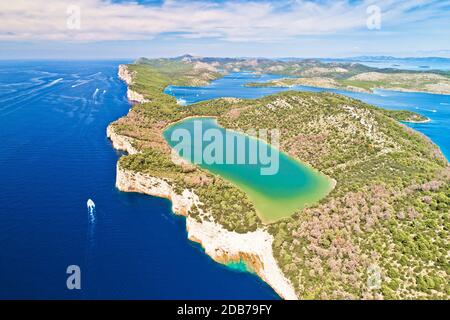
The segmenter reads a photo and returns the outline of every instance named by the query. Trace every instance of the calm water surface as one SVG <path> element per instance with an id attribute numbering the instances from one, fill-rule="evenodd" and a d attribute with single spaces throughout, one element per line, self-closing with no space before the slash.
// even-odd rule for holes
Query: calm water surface
<path id="1" fill-rule="evenodd" d="M 198 246 L 187 240 L 184 218 L 172 215 L 170 201 L 142 195 L 118 192 L 115 187 L 115 166 L 120 154 L 114 151 L 106 136 L 106 125 L 127 113 L 130 106 L 126 98 L 126 86 L 116 77 L 119 61 L 63 62 L 36 61 L 32 62 L 0 62 L 0 271 L 0 298 L 62 298 L 181 299 L 278 299 L 277 295 L 253 274 L 234 271 L 214 262 Z M 73 264 L 81 266 L 81 291 L 66 290 L 66 267 Z M 86 203 L 90 197 L 97 205 L 93 218 L 88 215 Z"/>
<path id="2" fill-rule="evenodd" d="M 170 126 L 164 133 L 166 141 L 173 147 L 178 145 L 189 151 L 189 155 L 181 154 L 191 162 L 200 159 L 199 163 L 201 167 L 230 181 L 247 193 L 261 219 L 265 222 L 272 222 L 291 215 L 297 210 L 306 206 L 313 204 L 327 195 L 332 189 L 331 179 L 268 145 L 264 142 L 236 132 L 231 133 L 229 140 L 239 137 L 242 141 L 242 147 L 238 148 L 238 143 L 235 143 L 233 150 L 227 143 L 226 130 L 219 125 L 214 118 L 190 118 Z M 190 137 L 194 138 L 199 127 L 204 134 L 208 130 L 215 130 L 220 134 L 215 139 L 222 136 L 222 141 L 215 141 L 219 149 L 223 151 L 223 155 L 217 163 L 205 163 L 203 157 L 205 150 L 213 146 L 209 143 L 191 139 L 178 141 L 173 138 L 173 134 L 179 132 L 180 128 L 190 133 Z M 260 154 L 261 150 L 263 154 L 272 155 L 267 163 L 259 157 L 252 163 L 250 159 L 250 154 Z M 236 155 L 245 155 L 244 164 L 238 163 Z M 233 161 L 227 161 L 225 155 L 235 155 Z M 258 150 L 254 150 L 251 145 L 255 146 Z"/>

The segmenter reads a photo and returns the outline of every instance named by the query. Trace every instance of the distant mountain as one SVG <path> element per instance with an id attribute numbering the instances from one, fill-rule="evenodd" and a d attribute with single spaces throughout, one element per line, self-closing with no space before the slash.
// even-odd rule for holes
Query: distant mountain
<path id="1" fill-rule="evenodd" d="M 212 57 L 205 57 L 187 54 L 167 59 L 169 60 L 176 61 L 193 62 L 197 61 L 207 63 L 217 62 L 222 64 L 225 63 L 232 63 L 248 61 L 256 61 L 259 63 L 264 63 L 283 62 L 287 63 L 292 62 L 300 62 L 310 64 L 328 62 L 377 62 L 400 61 L 409 62 L 407 61 L 424 62 L 439 62 L 450 63 L 450 58 L 440 57 L 405 57 L 383 56 L 360 56 L 341 58 L 305 58 L 295 57 L 275 58 L 253 57 L 236 57 L 232 58 Z M 150 59 L 140 58 L 135 62 L 140 63 L 144 63 Z"/>

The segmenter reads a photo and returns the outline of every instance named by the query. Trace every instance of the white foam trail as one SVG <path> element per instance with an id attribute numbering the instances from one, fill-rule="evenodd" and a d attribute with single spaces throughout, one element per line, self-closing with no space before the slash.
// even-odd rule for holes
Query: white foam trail
<path id="1" fill-rule="evenodd" d="M 25 90 L 20 94 L 4 99 L 2 99 L 2 104 L 3 104 L 8 101 L 12 101 L 12 102 L 1 108 L 0 109 L 1 110 L 6 110 L 6 108 L 10 109 L 12 107 L 21 104 L 25 101 L 28 101 L 32 99 L 38 95 L 43 89 L 46 89 L 55 85 L 64 80 L 64 78 L 59 78 L 57 79 L 52 81 L 46 84 L 42 85 L 40 85 L 42 82 L 30 88 L 25 88 Z M 10 113 L 3 113 L 2 116 L 9 114 Z M 17 110 L 21 108 L 19 108 L 14 109 Z"/>
<path id="2" fill-rule="evenodd" d="M 78 82 L 70 87 L 74 88 L 88 83 L 92 80 L 83 80 L 81 81 L 76 81 Z"/>
<path id="3" fill-rule="evenodd" d="M 91 222 L 94 222 L 95 220 L 95 214 L 94 216 L 95 210 L 95 204 L 93 200 L 89 199 L 88 198 L 87 205 L 88 211 L 90 218 Z"/>
<path id="4" fill-rule="evenodd" d="M 99 87 L 98 89 L 97 87 L 92 96 L 93 99 L 95 99 L 99 91 Z"/>
<path id="5" fill-rule="evenodd" d="M 435 109 L 427 109 L 423 108 L 415 107 L 416 110 L 423 110 L 429 112 L 437 113 L 437 110 Z"/>
<path id="6" fill-rule="evenodd" d="M 47 85 L 45 86 L 48 87 L 52 86 L 62 81 L 63 79 L 64 78 L 59 78 L 51 82 Z"/>
<path id="7" fill-rule="evenodd" d="M 89 76 L 86 77 L 88 78 L 92 78 L 102 74 L 102 72 L 97 72 L 97 73 L 89 75 Z"/>
<path id="8" fill-rule="evenodd" d="M 440 105 L 448 105 L 446 106 L 450 105 L 450 103 L 440 103 Z"/>

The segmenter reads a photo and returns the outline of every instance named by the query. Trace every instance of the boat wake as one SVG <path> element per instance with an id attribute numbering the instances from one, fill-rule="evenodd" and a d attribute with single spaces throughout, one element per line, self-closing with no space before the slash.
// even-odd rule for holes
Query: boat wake
<path id="1" fill-rule="evenodd" d="M 96 88 L 92 96 L 93 99 L 95 100 L 99 92 L 99 88 Z"/>
<path id="2" fill-rule="evenodd" d="M 75 84 L 70 87 L 75 88 L 77 88 L 75 87 L 81 86 L 85 84 L 87 84 L 93 80 L 77 80 Z"/>
<path id="3" fill-rule="evenodd" d="M 89 199 L 88 198 L 87 205 L 89 216 L 90 222 L 93 223 L 95 222 L 95 204 L 93 200 Z"/>

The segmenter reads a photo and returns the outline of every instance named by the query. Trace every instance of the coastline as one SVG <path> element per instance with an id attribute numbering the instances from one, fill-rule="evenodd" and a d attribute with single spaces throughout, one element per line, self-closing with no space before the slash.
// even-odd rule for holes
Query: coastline
<path id="1" fill-rule="evenodd" d="M 374 93 L 377 90 L 391 91 L 395 92 L 412 93 L 420 93 L 427 94 L 442 95 L 446 96 L 450 95 L 450 92 L 448 91 L 443 91 L 437 90 L 433 91 L 417 90 L 405 88 L 397 87 L 391 88 L 379 87 L 378 87 L 371 88 L 372 92 L 370 93 Z"/>
<path id="2" fill-rule="evenodd" d="M 141 94 L 131 89 L 130 88 L 133 82 L 133 76 L 132 74 L 125 65 L 119 65 L 118 75 L 120 79 L 124 81 L 127 85 L 127 97 L 129 101 L 137 103 L 145 103 L 150 101 L 147 99 Z"/>
<path id="3" fill-rule="evenodd" d="M 327 188 L 326 195 L 332 192 L 335 188 L 338 182 L 333 178 L 321 172 L 310 164 L 306 162 L 304 162 L 297 158 L 286 150 L 279 149 L 279 152 L 283 154 L 284 156 L 297 165 L 305 168 L 315 175 L 319 177 L 327 179 Z M 213 119 L 218 126 L 229 132 L 239 133 L 237 130 L 223 127 L 219 122 L 217 116 L 189 116 L 170 123 L 164 128 L 163 132 L 171 127 L 176 125 L 184 121 L 191 119 Z M 264 225 L 269 225 L 277 220 L 281 220 L 290 217 L 287 216 L 273 220 L 268 219 L 258 212 L 258 216 Z M 248 190 L 246 190 L 246 186 L 240 182 L 236 181 L 231 182 L 245 192 L 250 196 L 255 196 L 254 192 L 253 194 Z M 254 139 L 261 142 L 269 144 L 269 142 L 257 136 L 249 136 L 248 139 Z M 304 207 L 305 208 L 311 206 L 311 203 L 307 202 Z M 216 175 L 220 176 L 223 178 L 225 177 L 219 173 L 213 173 Z M 253 199 L 255 204 L 258 200 Z M 188 163 L 190 163 L 186 160 L 183 160 Z M 286 205 L 286 202 L 282 203 Z"/>
<path id="4" fill-rule="evenodd" d="M 294 88 L 299 86 L 315 88 L 321 89 L 327 89 L 342 90 L 351 92 L 362 93 L 375 94 L 376 90 L 380 90 L 397 92 L 408 93 L 419 93 L 439 95 L 450 95 L 450 91 L 443 90 L 439 89 L 433 90 L 426 90 L 414 89 L 398 87 L 391 87 L 375 86 L 368 89 L 362 87 L 358 87 L 349 85 L 347 86 L 341 85 L 337 83 L 327 82 L 319 82 L 315 83 L 314 79 L 306 78 L 298 78 L 306 81 L 300 81 L 294 84 L 287 84 L 282 82 L 283 79 L 265 83 L 250 83 L 245 86 L 252 87 L 264 87 L 287 88 Z M 291 78 L 284 78 L 287 79 L 293 79 Z"/>
<path id="5" fill-rule="evenodd" d="M 199 220 L 189 216 L 189 211 L 194 205 L 199 204 L 198 196 L 190 190 L 185 189 L 181 195 L 176 193 L 168 181 L 137 172 L 133 172 L 122 169 L 117 163 L 116 186 L 118 190 L 125 192 L 135 192 L 169 199 L 172 203 L 172 210 L 174 214 L 184 216 L 186 220 L 186 227 L 188 234 L 188 239 L 201 245 L 207 254 L 215 261 L 224 265 L 234 262 L 243 262 L 247 265 L 282 298 L 288 300 L 298 300 L 293 286 L 280 269 L 274 257 L 272 246 L 274 239 L 264 228 L 243 234 L 229 231 L 216 222 L 210 214 L 202 211 Z M 132 138 L 117 134 L 111 124 L 107 129 L 107 136 L 112 142 L 114 148 L 132 154 L 140 152 L 132 146 Z M 132 83 L 132 76 L 125 65 L 120 65 L 119 70 L 119 78 L 125 81 L 128 86 Z M 142 95 L 138 96 L 131 94 L 131 96 L 140 99 L 140 103 L 146 102 Z"/>
<path id="6" fill-rule="evenodd" d="M 111 125 L 108 125 L 106 135 L 107 133 L 107 138 L 109 138 L 113 145 L 113 148 L 119 151 L 123 151 L 128 153 L 129 154 L 135 154 L 140 152 L 132 146 L 132 138 L 117 134 Z"/>
<path id="7" fill-rule="evenodd" d="M 169 181 L 163 177 L 167 177 L 165 176 L 157 175 L 163 178 L 155 180 L 142 190 L 140 188 L 145 185 L 144 181 L 149 178 L 151 182 L 153 173 L 147 169 L 145 177 L 139 177 L 142 181 L 135 182 L 132 176 L 128 177 L 128 180 L 135 184 L 135 186 L 125 188 L 118 184 L 118 188 L 121 188 L 125 191 L 145 193 L 162 197 L 166 197 L 172 201 L 173 209 L 174 213 L 189 215 L 186 218 L 186 228 L 188 232 L 188 238 L 201 244 L 207 254 L 214 260 L 218 262 L 227 264 L 231 262 L 244 263 L 250 267 L 248 268 L 261 277 L 261 279 L 265 281 L 283 298 L 290 299 L 287 294 L 292 293 L 292 299 L 298 299 L 294 287 L 300 286 L 302 284 L 297 284 L 300 279 L 296 278 L 289 270 L 284 268 L 283 262 L 279 260 L 281 255 L 289 255 L 291 251 L 286 251 L 286 249 L 278 251 L 279 247 L 277 244 L 279 239 L 278 234 L 273 232 L 265 226 L 260 226 L 257 231 L 263 231 L 270 230 L 269 236 L 272 234 L 276 241 L 271 240 L 269 239 L 264 240 L 270 244 L 270 248 L 267 252 L 262 251 L 263 257 L 264 255 L 270 259 L 276 258 L 275 263 L 271 266 L 275 267 L 269 271 L 276 271 L 269 273 L 270 278 L 265 276 L 269 269 L 270 265 L 260 263 L 265 260 L 259 255 L 260 251 L 256 253 L 252 250 L 256 248 L 252 242 L 261 238 L 256 237 L 250 238 L 252 245 L 249 251 L 243 250 L 246 249 L 244 241 L 244 238 L 240 237 L 236 240 L 239 244 L 236 251 L 233 250 L 222 252 L 229 244 L 229 239 L 223 239 L 217 235 L 222 234 L 227 238 L 233 238 L 233 232 L 229 232 L 221 227 L 227 225 L 227 219 L 222 219 L 222 216 L 217 216 L 215 211 L 211 211 L 210 214 L 202 212 L 199 216 L 199 211 L 197 206 L 192 208 L 192 215 L 189 211 L 186 206 L 179 206 L 176 197 L 177 195 L 172 196 L 171 193 L 166 193 L 160 191 L 164 189 L 165 184 L 170 186 Z M 418 145 L 429 149 L 433 154 L 429 153 L 431 157 L 430 162 L 435 163 L 441 166 L 441 162 L 438 163 L 434 155 L 438 154 L 435 150 L 431 150 L 431 147 L 424 143 Z M 184 200 L 188 201 L 191 194 L 192 199 L 194 195 L 191 193 L 185 193 L 190 191 L 188 190 L 176 189 L 178 194 L 182 197 L 185 196 Z M 291 225 L 287 224 L 287 226 L 291 228 L 289 232 L 296 231 L 296 224 L 291 222 Z M 386 121 L 383 128 L 391 128 L 391 121 Z M 254 235 L 255 231 L 247 229 L 246 235 Z M 202 232 L 193 232 L 196 225 L 199 225 L 199 229 L 204 231 Z M 131 139 L 130 145 L 133 146 L 133 139 L 129 137 L 125 137 L 125 141 Z M 212 218 L 213 214 L 220 223 L 216 224 Z M 412 132 L 415 131 L 404 124 L 403 126 Z M 110 132 L 116 133 L 112 124 Z M 365 225 L 355 224 L 356 227 L 362 228 Z M 201 203 L 201 207 L 207 212 L 209 208 L 206 209 Z M 126 143 L 122 143 L 122 147 L 126 149 Z M 118 181 L 119 179 L 120 169 L 118 166 Z M 138 169 L 129 173 L 136 174 Z M 304 257 L 297 255 L 297 259 L 301 259 Z M 343 214 L 346 207 L 342 206 L 342 210 Z M 406 154 L 406 158 L 414 155 Z M 368 126 L 365 122 L 361 125 Z M 120 139 L 120 134 L 115 137 Z M 392 127 L 395 129 L 401 130 L 394 126 Z M 315 286 L 315 282 L 309 285 Z M 410 144 L 404 143 L 407 147 Z M 228 230 L 235 230 L 233 227 Z M 300 287 L 299 296 L 301 291 L 302 287 Z M 258 269 L 258 267 L 262 267 L 263 269 Z M 416 197 L 420 197 L 419 193 Z M 206 219 L 198 219 L 202 217 Z M 284 270 L 280 270 L 282 266 Z M 375 295 L 372 297 L 376 297 L 379 295 Z M 392 295 L 388 295 L 388 297 L 392 297 Z M 356 107 L 349 107 L 352 109 Z M 401 122 L 397 120 L 396 123 Z M 130 168 L 136 168 L 131 166 L 130 166 Z M 272 248 L 272 241 L 274 244 Z M 194 201 L 193 204 L 197 205 Z M 159 171 L 156 168 L 154 170 Z M 242 236 L 242 234 L 237 235 Z M 122 167 L 126 168 L 127 166 Z"/>
<path id="8" fill-rule="evenodd" d="M 176 193 L 167 181 L 147 175 L 121 169 L 118 165 L 117 169 L 116 186 L 121 192 L 136 192 L 168 199 L 172 202 L 172 210 L 174 214 L 186 217 L 186 227 L 188 234 L 188 239 L 201 245 L 207 255 L 217 262 L 225 265 L 232 262 L 243 262 L 247 265 L 281 297 L 288 300 L 295 300 L 297 297 L 291 283 L 286 279 L 276 263 L 272 250 L 273 237 L 264 229 L 259 229 L 253 232 L 242 234 L 225 230 L 221 225 L 213 221 L 208 212 L 201 212 L 205 216 L 199 221 L 187 215 L 192 207 L 200 202 L 196 194 L 186 189 L 180 195 Z"/>
<path id="9" fill-rule="evenodd" d="M 410 123 L 427 123 L 432 121 L 430 120 L 432 119 L 428 118 L 425 120 L 420 121 L 414 120 L 407 120 L 401 122 Z"/>
<path id="10" fill-rule="evenodd" d="M 421 124 L 431 122 L 431 120 L 432 119 L 428 118 L 424 120 L 408 120 L 402 121 L 400 122 L 408 123 Z"/>

